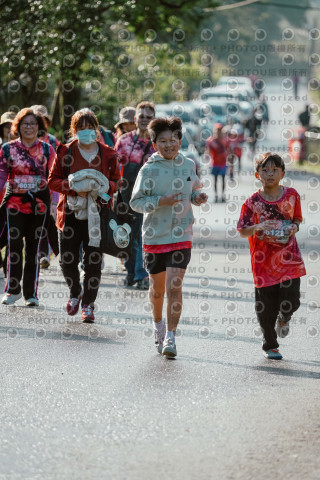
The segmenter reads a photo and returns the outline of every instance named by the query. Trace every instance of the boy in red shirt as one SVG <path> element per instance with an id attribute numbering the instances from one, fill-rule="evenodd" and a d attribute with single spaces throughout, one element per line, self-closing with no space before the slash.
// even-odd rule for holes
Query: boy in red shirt
<path id="1" fill-rule="evenodd" d="M 295 237 L 302 219 L 300 197 L 295 189 L 282 186 L 280 182 L 285 174 L 285 164 L 279 155 L 268 152 L 259 158 L 256 162 L 255 177 L 261 181 L 263 187 L 246 200 L 242 207 L 240 218 L 237 227 L 241 237 L 248 237 L 251 256 L 251 261 L 255 287 L 255 309 L 263 334 L 263 349 L 265 357 L 270 359 L 281 360 L 282 356 L 278 349 L 277 335 L 283 339 L 289 332 L 289 322 L 293 313 L 300 307 L 300 277 L 306 274 L 305 267 Z"/>

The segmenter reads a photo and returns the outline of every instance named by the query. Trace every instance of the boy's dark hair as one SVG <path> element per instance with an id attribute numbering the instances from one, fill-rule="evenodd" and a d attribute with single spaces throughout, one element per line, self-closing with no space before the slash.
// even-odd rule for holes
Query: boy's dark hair
<path id="1" fill-rule="evenodd" d="M 271 153 L 272 152 L 267 152 L 259 157 L 256 161 L 255 164 L 255 170 L 257 173 L 259 169 L 265 167 L 269 162 L 274 164 L 277 167 L 282 169 L 282 171 L 285 171 L 285 164 L 283 160 L 280 155 Z"/>
<path id="2" fill-rule="evenodd" d="M 177 136 L 180 141 L 182 137 L 182 122 L 180 118 L 176 117 L 168 117 L 166 118 L 157 118 L 151 121 L 148 126 L 148 130 L 150 137 L 153 142 L 156 142 L 157 138 L 159 134 L 165 131 L 169 130 L 174 132 Z"/>
<path id="3" fill-rule="evenodd" d="M 140 110 L 144 108 L 147 108 L 153 111 L 154 115 L 155 113 L 155 105 L 151 102 L 147 101 L 143 101 L 138 104 L 136 108 L 136 115 L 139 109 Z"/>

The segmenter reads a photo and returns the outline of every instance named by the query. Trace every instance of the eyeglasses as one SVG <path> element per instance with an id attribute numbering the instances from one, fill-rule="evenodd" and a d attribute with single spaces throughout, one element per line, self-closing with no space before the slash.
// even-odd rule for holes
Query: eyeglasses
<path id="1" fill-rule="evenodd" d="M 21 123 L 21 125 L 19 126 L 27 128 L 28 127 L 34 127 L 38 125 L 37 123 Z"/>

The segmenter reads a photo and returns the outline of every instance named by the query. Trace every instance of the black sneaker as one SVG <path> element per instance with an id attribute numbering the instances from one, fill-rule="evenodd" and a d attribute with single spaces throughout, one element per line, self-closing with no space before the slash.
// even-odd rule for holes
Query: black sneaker
<path id="1" fill-rule="evenodd" d="M 144 277 L 146 278 L 137 281 L 136 289 L 137 288 L 139 290 L 149 290 L 149 286 L 150 286 L 149 282 L 149 278 L 148 277 Z"/>
<path id="2" fill-rule="evenodd" d="M 134 279 L 134 277 L 128 276 L 127 276 L 124 281 L 124 286 L 129 287 L 133 286 L 137 283 Z"/>

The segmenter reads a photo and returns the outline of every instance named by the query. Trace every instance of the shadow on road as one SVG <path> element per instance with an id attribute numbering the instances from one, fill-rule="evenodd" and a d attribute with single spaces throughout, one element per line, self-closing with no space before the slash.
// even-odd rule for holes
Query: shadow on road
<path id="1" fill-rule="evenodd" d="M 98 343 L 112 344 L 116 344 L 121 343 L 108 338 L 100 337 L 98 329 L 95 327 L 88 325 L 88 331 L 87 335 L 78 334 L 71 331 L 71 329 L 65 329 L 59 332 L 53 331 L 49 331 L 43 328 L 31 329 L 33 328 L 18 328 L 10 326 L 0 326 L 0 338 L 15 339 L 30 338 L 42 340 L 63 340 L 82 341 Z"/>
<path id="2" fill-rule="evenodd" d="M 223 362 L 215 360 L 211 360 L 198 358 L 185 356 L 178 357 L 184 359 L 182 360 L 198 363 L 202 363 L 206 364 L 208 363 L 221 365 L 227 367 L 258 371 L 263 371 L 272 375 L 285 376 L 301 378 L 305 378 L 320 379 L 320 372 L 314 372 L 302 370 L 286 368 L 273 366 L 252 366 L 235 364 L 228 362 Z M 274 359 L 272 362 L 276 362 Z M 283 365 L 283 362 L 280 363 Z"/>

